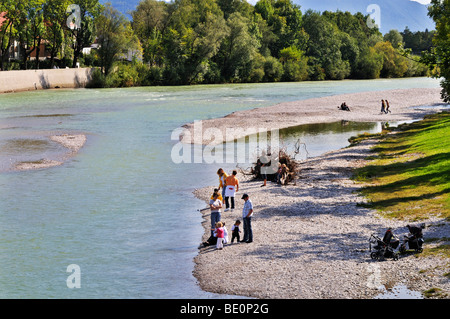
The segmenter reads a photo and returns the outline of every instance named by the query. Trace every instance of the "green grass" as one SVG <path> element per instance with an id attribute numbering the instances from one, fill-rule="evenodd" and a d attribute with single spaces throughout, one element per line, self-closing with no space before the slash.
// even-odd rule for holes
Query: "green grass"
<path id="1" fill-rule="evenodd" d="M 423 294 L 426 298 L 433 298 L 431 297 L 439 298 L 443 299 L 448 297 L 447 293 L 445 293 L 442 289 L 434 287 L 424 291 Z"/>
<path id="2" fill-rule="evenodd" d="M 450 113 L 444 112 L 428 116 L 421 121 L 399 127 L 394 134 L 388 134 L 388 130 L 378 135 L 359 136 L 350 140 L 353 144 L 365 138 L 376 138 L 381 140 L 373 150 L 374 155 L 368 165 L 355 170 L 354 180 L 369 184 L 361 191 L 369 200 L 364 206 L 376 209 L 386 216 L 402 219 L 415 220 L 425 219 L 431 215 L 436 215 L 450 220 Z"/>

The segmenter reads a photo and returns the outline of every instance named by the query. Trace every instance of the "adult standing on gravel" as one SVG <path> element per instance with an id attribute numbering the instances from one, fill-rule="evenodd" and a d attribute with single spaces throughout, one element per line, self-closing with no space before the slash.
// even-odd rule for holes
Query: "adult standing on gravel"
<path id="1" fill-rule="evenodd" d="M 221 214 L 222 202 L 218 199 L 219 195 L 218 193 L 214 193 L 209 203 L 211 211 L 211 236 L 213 236 L 214 232 L 215 227 L 216 229 L 216 223 L 220 222 L 221 218 Z"/>
<path id="2" fill-rule="evenodd" d="M 245 201 L 243 209 L 243 213 L 244 233 L 243 242 L 250 243 L 253 241 L 252 227 L 251 224 L 251 218 L 253 215 L 253 205 L 250 199 L 248 194 L 244 194 L 241 198 Z"/>
<path id="3" fill-rule="evenodd" d="M 222 168 L 219 168 L 218 172 L 217 170 L 217 173 L 219 177 L 219 190 L 222 189 L 222 193 L 221 193 L 223 198 L 225 198 L 226 183 L 226 179 L 228 176 Z"/>
<path id="4" fill-rule="evenodd" d="M 227 177 L 225 181 L 226 184 L 225 199 L 226 208 L 225 211 L 228 211 L 230 206 L 229 202 L 229 198 L 231 198 L 231 211 L 234 211 L 235 205 L 235 193 L 239 191 L 239 182 L 237 178 L 236 179 L 237 171 L 233 169 L 232 175 Z"/>

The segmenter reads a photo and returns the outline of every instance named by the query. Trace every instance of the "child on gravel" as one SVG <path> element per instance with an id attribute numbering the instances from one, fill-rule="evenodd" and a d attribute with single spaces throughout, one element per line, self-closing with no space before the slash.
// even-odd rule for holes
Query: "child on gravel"
<path id="1" fill-rule="evenodd" d="M 218 250 L 222 250 L 223 248 L 224 231 L 222 222 L 217 222 L 216 225 L 216 234 L 217 240 L 216 249 Z"/>
<path id="2" fill-rule="evenodd" d="M 240 220 L 236 220 L 235 224 L 231 227 L 232 235 L 231 243 L 233 243 L 235 238 L 237 239 L 237 243 L 241 242 L 240 241 L 240 235 L 239 233 L 241 232 L 239 228 L 240 224 L 241 224 Z"/>

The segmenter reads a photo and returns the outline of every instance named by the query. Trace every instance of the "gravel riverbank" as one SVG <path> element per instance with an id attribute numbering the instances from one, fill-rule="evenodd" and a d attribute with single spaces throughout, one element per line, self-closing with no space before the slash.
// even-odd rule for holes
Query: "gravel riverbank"
<path id="1" fill-rule="evenodd" d="M 351 181 L 352 168 L 364 165 L 371 148 L 375 144 L 375 140 L 367 140 L 358 145 L 327 153 L 319 157 L 312 158 L 301 164 L 301 170 L 295 185 L 282 186 L 269 182 L 266 187 L 261 187 L 262 181 L 251 180 L 240 174 L 241 186 L 236 198 L 237 208 L 232 212 L 221 213 L 229 231 L 235 219 L 241 219 L 243 202 L 240 198 L 244 192 L 249 194 L 255 208 L 255 212 L 252 221 L 255 242 L 249 244 L 243 243 L 228 245 L 222 250 L 218 251 L 212 246 L 199 249 L 194 273 L 202 289 L 215 293 L 232 294 L 259 298 L 308 299 L 348 298 L 361 299 L 373 298 L 381 293 L 398 285 L 404 285 L 414 291 L 422 291 L 435 287 L 440 288 L 449 295 L 450 285 L 448 278 L 443 275 L 449 272 L 449 259 L 438 257 L 418 257 L 414 255 L 403 255 L 397 262 L 390 259 L 375 262 L 370 258 L 369 239 L 372 232 L 382 237 L 387 227 L 392 227 L 394 234 L 401 238 L 407 231 L 406 225 L 412 222 L 384 219 L 375 211 L 356 205 L 365 200 L 355 192 L 362 186 Z M 425 221 L 427 227 L 424 231 L 425 238 L 448 237 L 450 225 L 436 216 Z M 196 197 L 207 201 L 213 190 L 214 186 L 195 190 Z M 204 240 L 209 236 L 209 210 L 203 210 L 205 233 Z"/>
<path id="2" fill-rule="evenodd" d="M 260 132 L 297 126 L 302 124 L 325 123 L 344 121 L 371 122 L 384 121 L 400 121 L 418 119 L 422 118 L 425 114 L 436 112 L 432 109 L 420 109 L 412 107 L 419 106 L 430 106 L 442 104 L 439 88 L 418 88 L 414 89 L 405 89 L 356 93 L 323 97 L 283 103 L 270 106 L 235 112 L 221 118 L 202 120 L 200 125 L 193 123 L 189 123 L 184 126 L 185 130 L 182 141 L 186 143 L 202 144 L 219 143 L 240 138 L 249 135 L 249 131 L 255 129 Z M 382 99 L 387 99 L 390 104 L 391 113 L 385 114 L 380 112 Z M 351 111 L 344 111 L 337 109 L 343 102 L 347 103 Z"/>

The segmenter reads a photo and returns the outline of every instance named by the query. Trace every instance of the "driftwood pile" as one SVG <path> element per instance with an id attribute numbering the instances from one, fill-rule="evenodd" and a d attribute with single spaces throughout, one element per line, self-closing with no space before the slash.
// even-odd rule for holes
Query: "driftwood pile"
<path id="1" fill-rule="evenodd" d="M 283 149 L 279 151 L 278 157 L 268 154 L 267 157 L 269 160 L 268 164 L 265 157 L 262 161 L 261 159 L 264 155 L 258 158 L 255 166 L 251 168 L 251 175 L 253 175 L 255 179 L 263 179 L 264 177 L 262 173 L 263 167 L 266 167 L 267 177 L 267 181 L 272 181 L 284 185 L 286 185 L 292 182 L 295 183 L 295 178 L 299 171 L 299 163 L 293 159 Z M 274 160 L 276 164 L 272 163 Z"/>

